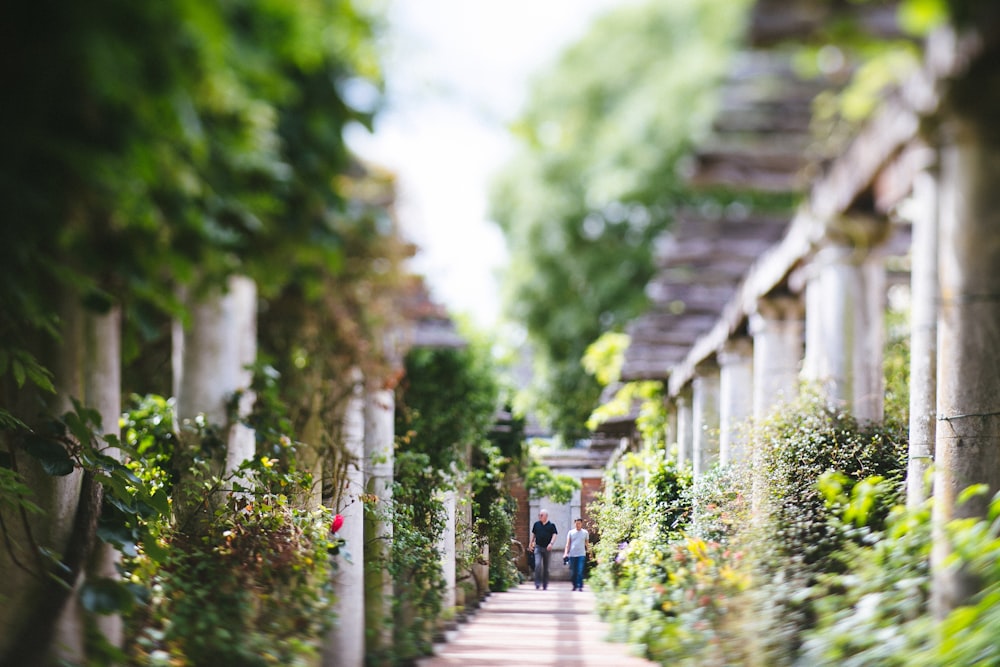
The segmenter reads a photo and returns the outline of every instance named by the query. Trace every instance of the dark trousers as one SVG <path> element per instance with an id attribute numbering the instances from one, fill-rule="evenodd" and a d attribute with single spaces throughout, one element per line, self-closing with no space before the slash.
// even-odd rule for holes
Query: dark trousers
<path id="1" fill-rule="evenodd" d="M 547 588 L 549 577 L 549 571 L 550 557 L 551 553 L 546 547 L 542 547 L 536 544 L 535 549 L 535 557 L 534 580 L 536 587 Z"/>
<path id="2" fill-rule="evenodd" d="M 569 565 L 571 574 L 571 578 L 574 588 L 581 589 L 582 591 L 586 556 L 573 556 L 569 558 Z"/>

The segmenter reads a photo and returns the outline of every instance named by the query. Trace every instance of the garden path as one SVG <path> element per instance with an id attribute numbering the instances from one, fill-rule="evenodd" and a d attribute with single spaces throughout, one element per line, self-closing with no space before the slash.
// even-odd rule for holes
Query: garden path
<path id="1" fill-rule="evenodd" d="M 548 590 L 536 591 L 529 581 L 509 591 L 490 595 L 469 622 L 448 634 L 446 643 L 435 645 L 435 655 L 418 661 L 418 667 L 498 667 L 510 665 L 573 667 L 650 667 L 656 664 L 630 654 L 628 645 L 607 642 L 609 627 L 596 616 L 594 595 L 589 591 L 573 592 L 569 582 L 552 582 Z"/>

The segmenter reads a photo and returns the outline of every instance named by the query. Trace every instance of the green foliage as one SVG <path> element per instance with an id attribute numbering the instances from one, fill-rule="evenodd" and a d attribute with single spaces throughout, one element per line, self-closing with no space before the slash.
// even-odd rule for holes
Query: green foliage
<path id="1" fill-rule="evenodd" d="M 682 533 L 690 516 L 690 473 L 680 469 L 660 450 L 645 450 L 644 455 L 628 454 L 604 480 L 604 491 L 589 510 L 595 518 L 599 540 L 594 548 L 598 564 L 590 578 L 598 593 L 599 609 L 612 625 L 614 636 L 621 640 L 643 644 L 649 655 L 661 659 L 663 651 L 672 646 L 681 654 L 690 647 L 693 636 L 681 633 L 683 626 L 674 621 L 678 610 L 688 602 L 683 587 L 671 585 L 671 572 L 678 572 L 678 559 L 687 547 Z"/>
<path id="2" fill-rule="evenodd" d="M 505 482 L 506 476 L 505 470 L 514 464 L 511 460 L 501 454 L 501 449 L 491 444 L 485 444 L 473 450 L 468 480 L 473 493 L 473 513 L 476 518 L 473 533 L 467 541 L 475 551 L 469 558 L 470 563 L 479 561 L 483 546 L 488 546 L 489 562 L 489 586 L 491 591 L 504 591 L 519 581 L 518 573 L 511 554 L 511 540 L 514 533 L 514 516 L 516 512 L 516 502 L 507 491 Z M 503 438 L 509 437 L 510 433 L 502 433 Z"/>
<path id="3" fill-rule="evenodd" d="M 100 415 L 76 402 L 75 410 L 31 433 L 14 434 L 14 441 L 26 442 L 22 452 L 37 459 L 49 474 L 62 475 L 81 468 L 104 486 L 103 504 L 96 531 L 97 537 L 123 553 L 125 571 L 122 578 L 88 578 L 80 593 L 84 608 L 94 615 L 125 613 L 130 639 L 127 656 L 113 650 L 93 632 L 90 659 L 135 664 L 203 664 L 214 660 L 226 664 L 303 664 L 304 657 L 315 654 L 320 636 L 331 621 L 330 576 L 339 542 L 330 534 L 330 513 L 324 509 L 306 510 L 293 506 L 280 490 L 300 487 L 304 479 L 278 471 L 267 457 L 247 463 L 228 480 L 205 479 L 207 492 L 228 488 L 228 499 L 216 511 L 207 531 L 194 534 L 171 522 L 170 496 L 174 489 L 172 449 L 178 438 L 172 427 L 170 402 L 158 396 L 134 397 L 135 410 L 126 416 L 123 441 L 113 436 L 95 437 L 100 428 Z M 4 476 L 17 503 L 27 511 L 34 507 L 26 488 L 12 474 Z M 124 464 L 108 454 L 112 446 L 128 459 Z M 67 567 L 55 562 L 57 576 L 68 576 Z"/>
<path id="4" fill-rule="evenodd" d="M 238 498 L 218 512 L 208 534 L 195 537 L 169 531 L 163 538 L 170 555 L 149 572 L 150 564 L 136 562 L 136 574 L 149 576 L 155 582 L 148 612 L 151 618 L 134 642 L 135 664 L 149 664 L 165 653 L 174 659 L 171 664 L 305 665 L 318 652 L 320 640 L 333 622 L 331 576 L 335 565 L 330 552 L 338 546 L 330 534 L 331 514 L 323 508 L 307 511 L 290 506 L 287 496 L 258 493 L 244 502 Z"/>
<path id="5" fill-rule="evenodd" d="M 147 340 L 161 336 L 163 315 L 183 316 L 177 287 L 199 288 L 236 272 L 253 275 L 266 296 L 291 283 L 314 290 L 318 280 L 343 266 L 348 236 L 375 217 L 355 194 L 352 162 L 340 136 L 346 123 L 368 122 L 371 109 L 355 109 L 345 100 L 347 87 L 378 86 L 372 19 L 350 0 L 287 3 L 259 0 L 231 2 L 167 0 L 149 6 L 101 0 L 84 7 L 66 0 L 44 0 L 40 5 L 13 7 L 4 14 L 5 79 L 9 96 L 20 101 L 0 109 L 0 195 L 8 206 L 0 234 L 0 378 L 9 373 L 19 387 L 27 376 L 52 390 L 41 348 L 60 339 L 60 305 L 66 301 L 83 302 L 89 313 L 105 313 L 112 305 L 124 305 L 126 360 L 134 360 Z"/>
<path id="6" fill-rule="evenodd" d="M 218 511 L 208 534 L 196 537 L 169 530 L 162 538 L 170 556 L 158 563 L 135 562 L 135 577 L 148 576 L 153 583 L 147 622 L 135 640 L 136 664 L 146 664 L 162 651 L 186 664 L 226 664 L 271 665 L 307 664 L 306 659 L 317 654 L 321 637 L 333 622 L 331 576 L 335 564 L 330 554 L 338 545 L 330 534 L 331 515 L 324 507 L 309 511 L 292 507 L 287 496 L 259 492 L 246 499 L 237 498 Z"/>
<path id="7" fill-rule="evenodd" d="M 594 515 L 597 528 L 594 532 L 599 539 L 595 551 L 600 565 L 596 574 L 606 579 L 611 587 L 615 585 L 617 556 L 621 546 L 641 538 L 647 532 L 663 540 L 669 540 L 679 536 L 690 515 L 690 501 L 685 492 L 691 485 L 690 472 L 681 469 L 661 451 L 647 451 L 644 455 L 628 454 L 605 478 L 602 492 L 590 509 Z"/>
<path id="8" fill-rule="evenodd" d="M 12 104 L 0 108 L 0 194 L 6 203 L 0 242 L 0 420 L 3 427 L 0 503 L 28 512 L 36 506 L 14 466 L 16 457 L 30 454 L 52 475 L 82 468 L 106 488 L 98 536 L 124 552 L 133 568 L 131 582 L 90 579 L 82 597 L 93 614 L 125 609 L 139 599 L 129 623 L 136 663 L 298 664 L 309 656 L 329 619 L 329 548 L 337 548 L 322 517 L 295 504 L 314 481 L 297 470 L 292 434 L 302 395 L 338 399 L 329 379 L 356 365 L 377 378 L 384 362 L 375 344 L 389 308 L 379 308 L 396 279 L 396 260 L 404 253 L 385 205 L 392 199 L 391 177 L 364 172 L 345 148 L 342 129 L 349 123 L 369 124 L 374 107 L 354 107 L 352 92 L 364 87 L 379 95 L 373 20 L 353 0 L 318 0 L 311 2 L 165 0 L 150 5 L 101 0 L 85 6 L 63 0 L 43 0 L 40 5 L 9 7 L 0 28 L 6 56 L 0 65 Z M 167 323 L 186 316 L 182 294 L 194 300 L 235 273 L 251 275 L 261 288 L 261 349 L 271 355 L 276 374 L 256 374 L 256 407 L 249 419 L 263 456 L 233 479 L 214 479 L 197 460 L 199 492 L 236 495 L 210 515 L 204 534 L 169 523 L 170 501 L 182 500 L 175 483 L 186 466 L 166 399 L 146 395 L 126 419 L 123 441 L 94 442 L 94 414 L 80 406 L 62 419 L 36 418 L 36 396 L 77 381 L 77 367 L 53 379 L 51 348 L 71 344 L 64 304 L 83 305 L 87 316 L 122 308 L 126 377 L 164 383 Z M 201 420 L 191 424 L 197 436 L 196 460 L 220 454 L 218 428 Z M 327 383 L 313 387 L 293 372 L 302 349 Z M 103 448 L 120 444 L 128 462 L 113 461 Z M 170 590 L 170 598 L 149 597 L 151 590 Z"/>
<path id="9" fill-rule="evenodd" d="M 520 426 L 512 419 L 503 432 L 494 430 L 500 395 L 496 374 L 485 347 L 474 345 L 462 349 L 420 348 L 411 350 L 404 359 L 405 375 L 397 390 L 393 557 L 392 571 L 395 581 L 393 664 L 410 664 L 415 658 L 428 654 L 441 617 L 453 610 L 442 609 L 444 586 L 438 542 L 444 530 L 446 517 L 441 494 L 465 482 L 472 490 L 473 523 L 470 534 L 459 536 L 459 549 L 465 566 L 479 559 L 479 547 L 484 541 L 491 546 L 491 580 L 502 587 L 512 580 L 508 555 L 513 507 L 501 490 L 506 467 L 511 463 L 508 453 L 519 457 L 523 447 Z"/>
<path id="10" fill-rule="evenodd" d="M 893 508 L 900 498 L 906 450 L 893 428 L 859 423 L 833 410 L 815 396 L 810 394 L 756 426 L 751 434 L 758 464 L 718 467 L 701 476 L 693 486 L 658 449 L 626 456 L 606 479 L 604 492 L 596 510 L 601 541 L 596 545 L 600 564 L 593 576 L 600 593 L 600 608 L 620 639 L 643 644 L 649 656 L 665 665 L 794 664 L 883 664 L 848 657 L 886 655 L 885 643 L 898 648 L 922 646 L 927 638 L 917 619 L 926 605 L 928 531 L 925 515 L 905 516 Z M 894 615 L 915 620 L 889 642 L 883 635 L 894 631 Z M 760 514 L 750 515 L 755 476 L 760 475 Z"/>
<path id="11" fill-rule="evenodd" d="M 514 514 L 517 508 L 514 499 L 505 496 L 489 506 L 484 523 L 487 543 L 489 547 L 490 560 L 489 567 L 489 585 L 491 591 L 498 592 L 507 590 L 521 581 L 517 568 L 512 559 L 511 540 L 514 533 Z"/>
<path id="12" fill-rule="evenodd" d="M 429 654 L 433 640 L 436 620 L 441 616 L 445 584 L 441 570 L 438 543 L 443 532 L 447 516 L 441 496 L 444 482 L 440 471 L 432 466 L 430 457 L 426 453 L 398 451 L 395 458 L 395 477 L 393 495 L 393 535 L 391 573 L 395 583 L 393 637 L 393 664 L 408 664 L 418 657 Z"/>
<path id="13" fill-rule="evenodd" d="M 843 531 L 831 519 L 831 512 L 821 489 L 825 485 L 830 492 L 833 480 L 838 480 L 839 494 L 849 496 L 857 482 L 878 475 L 893 492 L 865 510 L 872 529 L 879 531 L 902 490 L 906 461 L 906 442 L 894 427 L 859 423 L 850 416 L 830 408 L 818 394 L 805 391 L 798 401 L 758 424 L 752 437 L 753 447 L 761 449 L 756 456 L 764 463 L 756 470 L 763 494 L 760 500 L 762 515 L 744 538 L 755 583 L 748 593 L 748 623 L 751 628 L 755 653 L 773 665 L 786 665 L 796 655 L 803 632 L 813 624 L 815 611 L 809 592 L 819 576 L 843 571 L 844 566 L 838 555 L 847 543 L 864 541 L 864 533 Z"/>
<path id="14" fill-rule="evenodd" d="M 910 313 L 891 309 L 886 313 L 886 341 L 883 359 L 883 368 L 885 379 L 884 422 L 901 428 L 909 424 L 910 341 Z"/>
<path id="15" fill-rule="evenodd" d="M 425 454 L 434 468 L 441 471 L 449 471 L 453 465 L 465 468 L 470 447 L 481 445 L 491 429 L 497 408 L 499 389 L 493 372 L 475 350 L 444 348 L 416 348 L 409 352 L 404 362 L 406 374 L 398 390 L 396 432 L 404 437 L 402 444 L 406 450 Z"/>
<path id="16" fill-rule="evenodd" d="M 619 387 L 611 400 L 597 407 L 587 420 L 587 427 L 595 431 L 600 424 L 611 418 L 632 415 L 637 408 L 635 419 L 636 426 L 644 443 L 653 448 L 665 449 L 665 439 L 667 412 L 663 383 L 655 381 L 627 382 Z M 626 334 L 605 333 L 589 347 L 582 360 L 585 371 L 595 377 L 602 387 L 617 384 L 630 340 Z"/>
<path id="17" fill-rule="evenodd" d="M 608 332 L 603 334 L 595 341 L 589 345 L 582 359 L 583 368 L 599 382 L 602 387 L 618 382 L 625 357 L 625 353 L 630 343 L 630 338 L 627 334 Z"/>
<path id="18" fill-rule="evenodd" d="M 891 502 L 895 494 L 892 488 L 874 478 L 858 482 L 848 499 L 842 492 L 830 493 L 833 507 L 841 515 L 834 523 L 848 533 L 866 532 L 864 543 L 849 540 L 835 557 L 843 563 L 844 572 L 821 575 L 811 593 L 816 615 L 814 627 L 805 633 L 799 660 L 799 664 L 822 665 L 869 665 L 898 666 L 915 664 L 909 653 L 925 651 L 932 622 L 928 615 L 931 537 L 930 505 L 910 511 L 895 507 L 883 531 L 871 530 L 865 519 L 871 504 L 870 492 L 889 495 L 884 501 Z M 937 664 L 972 664 L 948 660 Z"/>
<path id="19" fill-rule="evenodd" d="M 606 15 L 535 82 L 526 110 L 514 127 L 523 147 L 496 182 L 491 200 L 494 217 L 506 235 L 512 258 L 505 279 L 505 305 L 512 318 L 524 324 L 537 353 L 539 383 L 535 393 L 539 409 L 567 443 L 584 433 L 583 425 L 599 398 L 599 388 L 578 366 L 587 346 L 605 331 L 620 329 L 645 306 L 644 288 L 653 271 L 652 240 L 668 226 L 677 208 L 695 199 L 685 185 L 677 165 L 691 145 L 708 129 L 714 106 L 714 90 L 741 29 L 746 2 L 723 0 L 683 0 L 625 6 Z"/>
<path id="20" fill-rule="evenodd" d="M 573 498 L 573 493 L 581 488 L 580 482 L 572 476 L 553 472 L 551 468 L 542 464 L 534 463 L 526 471 L 524 477 L 524 484 L 530 495 L 536 498 L 547 498 L 557 504 L 567 503 Z"/>
<path id="21" fill-rule="evenodd" d="M 963 519 L 952 521 L 947 527 L 947 537 L 954 550 L 945 566 L 961 568 L 964 575 L 975 581 L 978 592 L 967 603 L 952 610 L 936 630 L 938 640 L 931 651 L 914 651 L 907 657 L 912 657 L 913 663 L 928 667 L 932 664 L 981 665 L 1000 665 L 1000 650 L 995 641 L 989 641 L 989 634 L 994 633 L 1000 618 L 1000 567 L 998 563 L 1000 552 L 1000 496 L 993 496 L 986 518 L 980 519 Z"/>
<path id="22" fill-rule="evenodd" d="M 137 452 L 113 435 L 98 436 L 102 430 L 100 414 L 74 400 L 74 409 L 61 417 L 44 422 L 33 430 L 20 429 L 6 433 L 14 446 L 5 456 L 7 465 L 0 480 L 0 501 L 24 511 L 19 515 L 24 519 L 41 511 L 32 499 L 32 492 L 22 481 L 16 461 L 24 455 L 34 458 L 48 475 L 65 476 L 81 470 L 93 475 L 95 480 L 103 487 L 103 504 L 96 531 L 97 537 L 128 555 L 135 553 L 136 545 L 149 535 L 146 520 L 169 515 L 169 497 L 161 487 L 137 476 L 130 467 L 111 455 L 113 447 L 126 456 L 136 456 Z M 72 575 L 66 565 L 56 560 L 54 564 L 58 579 Z M 26 552 L 32 560 L 42 554 L 30 552 L 37 547 L 32 540 Z M 27 526 L 26 534 L 31 535 L 31 528 Z"/>
<path id="23" fill-rule="evenodd" d="M 823 567 L 824 560 L 840 546 L 839 535 L 828 525 L 826 505 L 819 486 L 820 477 L 829 471 L 837 471 L 853 482 L 877 475 L 891 482 L 898 491 L 905 473 L 906 443 L 900 432 L 873 424 L 859 424 L 851 416 L 829 408 L 818 395 L 806 392 L 792 408 L 773 415 L 760 425 L 754 437 L 754 447 L 761 448 L 766 465 L 760 472 L 767 492 L 768 532 L 772 536 L 776 555 L 787 558 L 796 557 L 804 564 Z M 883 520 L 889 508 L 884 505 L 878 517 Z"/>
<path id="24" fill-rule="evenodd" d="M 295 492 L 311 484 L 312 479 L 276 465 L 275 459 L 263 456 L 245 463 L 227 479 L 204 478 L 205 493 L 225 492 L 227 499 L 216 508 L 211 521 L 195 532 L 171 521 L 168 506 L 141 516 L 144 531 L 126 555 L 124 579 L 138 597 L 127 618 L 129 664 L 199 665 L 208 663 L 258 665 L 303 665 L 317 653 L 322 636 L 333 621 L 331 577 L 336 565 L 334 557 L 343 543 L 331 533 L 332 512 L 325 508 L 304 508 L 294 504 Z M 135 409 L 126 415 L 125 441 L 136 446 L 129 466 L 134 478 L 160 490 L 172 490 L 171 469 L 175 464 L 170 454 L 178 436 L 172 429 L 170 402 L 158 396 L 134 397 Z"/>
<path id="25" fill-rule="evenodd" d="M 906 0 L 900 4 L 898 15 L 900 24 L 907 33 L 915 35 L 925 35 L 946 22 L 949 14 L 947 0 Z"/>
<path id="26" fill-rule="evenodd" d="M 745 476 L 745 470 L 739 466 L 720 467 L 716 466 L 705 473 L 694 481 L 688 493 L 691 512 L 685 533 L 713 543 L 727 544 L 732 543 L 739 544 L 739 536 L 751 523 L 750 501 L 747 491 L 750 487 L 749 481 Z"/>

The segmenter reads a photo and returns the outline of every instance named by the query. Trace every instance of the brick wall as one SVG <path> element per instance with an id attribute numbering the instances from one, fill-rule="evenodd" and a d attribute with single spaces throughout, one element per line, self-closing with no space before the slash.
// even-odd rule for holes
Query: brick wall
<path id="1" fill-rule="evenodd" d="M 583 520 L 584 528 L 591 532 L 596 532 L 592 517 L 590 516 L 589 507 L 601 489 L 602 482 L 602 478 L 582 478 L 581 483 L 580 497 L 581 503 L 581 517 Z"/>
<path id="2" fill-rule="evenodd" d="M 511 494 L 517 504 L 517 509 L 514 520 L 514 539 L 518 540 L 523 546 L 527 547 L 530 535 L 530 509 L 528 493 L 525 487 L 522 479 L 518 476 L 511 476 L 510 483 Z"/>

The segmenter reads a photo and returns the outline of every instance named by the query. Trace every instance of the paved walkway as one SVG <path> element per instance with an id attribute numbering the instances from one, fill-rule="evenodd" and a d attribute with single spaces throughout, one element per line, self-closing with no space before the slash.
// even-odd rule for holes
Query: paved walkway
<path id="1" fill-rule="evenodd" d="M 588 591 L 572 592 L 570 582 L 552 582 L 547 591 L 536 591 L 530 582 L 509 591 L 490 595 L 470 621 L 449 634 L 447 643 L 435 645 L 435 655 L 418 661 L 418 667 L 554 666 L 563 667 L 650 667 L 656 664 L 631 655 L 626 645 L 607 642 L 608 626 L 599 620 L 594 610 L 594 595 Z"/>

